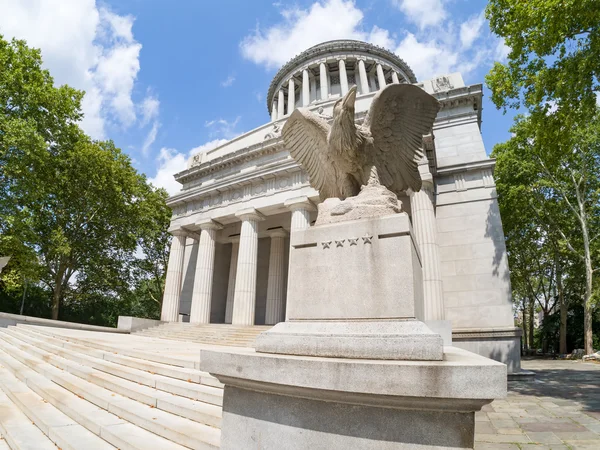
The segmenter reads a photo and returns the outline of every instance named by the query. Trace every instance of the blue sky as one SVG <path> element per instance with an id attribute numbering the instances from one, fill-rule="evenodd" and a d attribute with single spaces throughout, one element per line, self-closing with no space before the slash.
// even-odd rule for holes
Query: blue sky
<path id="1" fill-rule="evenodd" d="M 482 83 L 493 62 L 506 58 L 507 49 L 497 37 L 491 35 L 483 14 L 486 2 L 482 0 L 335 0 L 277 2 L 258 0 L 186 1 L 146 0 L 0 0 L 0 33 L 5 36 L 26 39 L 31 46 L 41 48 L 43 57 L 57 84 L 67 83 L 87 92 L 83 107 L 86 116 L 81 126 L 93 137 L 111 139 L 131 156 L 137 169 L 146 174 L 155 185 L 166 187 L 172 194 L 180 188 L 171 175 L 183 169 L 190 154 L 208 149 L 269 120 L 265 97 L 270 82 L 278 67 L 303 50 L 325 40 L 347 38 L 366 40 L 393 50 L 412 67 L 420 80 L 459 70 L 467 84 Z M 492 105 L 485 89 L 482 131 L 488 154 L 496 143 L 508 139 L 513 114 L 504 115 Z"/>

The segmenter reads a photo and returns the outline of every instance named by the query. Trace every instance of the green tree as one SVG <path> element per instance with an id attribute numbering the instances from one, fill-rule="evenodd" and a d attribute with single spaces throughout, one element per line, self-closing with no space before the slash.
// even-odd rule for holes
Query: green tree
<path id="1" fill-rule="evenodd" d="M 77 124 L 81 117 L 80 103 L 84 93 L 65 86 L 56 88 L 48 72 L 43 69 L 39 50 L 29 49 L 23 41 L 8 42 L 0 38 L 0 178 L 0 249 L 13 253 L 19 265 L 13 265 L 13 273 L 18 270 L 24 275 L 13 280 L 30 277 L 46 285 L 52 292 L 52 319 L 58 319 L 61 304 L 67 295 L 70 305 L 80 304 L 87 299 L 113 298 L 120 301 L 135 284 L 134 272 L 145 269 L 135 256 L 137 249 L 155 249 L 163 245 L 167 211 L 164 191 L 155 189 L 132 167 L 130 159 L 110 141 L 103 142 L 93 141 L 82 132 Z M 153 276 L 162 277 L 160 270 L 156 269 Z M 76 287 L 70 286 L 76 279 Z"/>
<path id="2" fill-rule="evenodd" d="M 528 118 L 517 125 L 516 133 L 533 142 L 534 158 L 530 162 L 538 166 L 547 185 L 540 184 L 541 193 L 555 200 L 543 212 L 548 220 L 565 217 L 559 213 L 567 210 L 571 216 L 559 224 L 555 221 L 551 225 L 560 235 L 562 243 L 573 256 L 583 261 L 585 273 L 584 323 L 586 352 L 592 352 L 592 325 L 595 251 L 592 244 L 597 211 L 595 188 L 598 164 L 594 132 L 585 132 L 589 123 L 597 127 L 597 96 L 600 91 L 600 2 L 596 0 L 489 0 L 486 13 L 492 31 L 504 39 L 510 50 L 506 64 L 496 63 L 485 80 L 492 91 L 492 99 L 498 108 L 527 108 Z"/>
<path id="3" fill-rule="evenodd" d="M 507 244 L 510 257 L 517 275 L 517 289 L 520 281 L 526 284 L 539 283 L 542 295 L 531 288 L 530 293 L 537 299 L 544 298 L 545 303 L 539 302 L 547 317 L 552 308 L 543 306 L 552 304 L 552 299 L 560 303 L 562 314 L 562 351 L 566 344 L 566 297 L 564 291 L 565 274 L 570 273 L 575 266 L 584 272 L 585 290 L 583 295 L 585 342 L 586 353 L 593 351 L 592 318 L 594 307 L 595 273 L 598 269 L 600 253 L 597 239 L 600 234 L 600 111 L 592 117 L 588 125 L 568 132 L 568 139 L 562 138 L 549 144 L 547 131 L 539 129 L 531 117 L 518 117 L 512 130 L 513 138 L 495 147 L 492 156 L 497 157 L 497 171 L 499 200 L 507 234 Z M 549 114 L 549 120 L 560 121 L 560 113 Z"/>

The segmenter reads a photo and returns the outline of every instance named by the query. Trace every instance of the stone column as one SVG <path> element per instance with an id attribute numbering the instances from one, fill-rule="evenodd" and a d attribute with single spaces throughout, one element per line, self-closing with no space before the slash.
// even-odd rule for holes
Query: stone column
<path id="1" fill-rule="evenodd" d="M 302 94 L 303 102 L 302 106 L 305 107 L 309 106 L 310 102 L 310 85 L 309 74 L 307 69 L 304 69 L 303 71 L 302 90 Z"/>
<path id="2" fill-rule="evenodd" d="M 317 100 L 317 81 L 315 76 L 311 74 L 310 79 L 310 90 L 312 94 L 312 100 Z"/>
<path id="3" fill-rule="evenodd" d="M 394 84 L 400 84 L 397 72 L 393 71 L 392 72 L 392 80 Z"/>
<path id="4" fill-rule="evenodd" d="M 321 100 L 327 100 L 329 97 L 328 76 L 328 72 L 326 64 L 322 62 L 321 64 L 320 62 L 320 82 Z"/>
<path id="5" fill-rule="evenodd" d="M 284 204 L 292 213 L 290 231 L 292 233 L 297 230 L 305 229 L 310 227 L 310 212 L 316 210 L 314 203 L 304 196 L 286 200 Z"/>
<path id="6" fill-rule="evenodd" d="M 278 94 L 278 115 L 277 113 L 278 119 L 279 119 L 283 118 L 285 114 L 284 108 L 285 102 L 285 95 L 283 91 L 284 90 L 280 90 Z"/>
<path id="7" fill-rule="evenodd" d="M 242 220 L 235 286 L 232 324 L 249 326 L 254 325 L 256 296 L 257 268 L 258 242 L 258 222 L 265 219 L 263 215 L 253 208 L 249 208 L 238 212 L 235 216 Z"/>
<path id="8" fill-rule="evenodd" d="M 345 62 L 342 58 L 339 61 L 339 68 L 340 80 L 341 92 L 342 96 L 346 94 L 347 93 L 349 88 L 348 83 L 347 75 L 346 71 Z"/>
<path id="9" fill-rule="evenodd" d="M 414 230 L 421 255 L 423 267 L 424 309 L 425 321 L 444 320 L 444 308 L 442 284 L 440 256 L 437 234 L 436 219 L 434 209 L 434 188 L 431 180 L 424 179 L 421 191 L 411 194 L 411 208 Z"/>
<path id="10" fill-rule="evenodd" d="M 234 299 L 234 295 L 236 279 L 236 274 L 238 257 L 239 247 L 239 237 L 231 238 L 232 247 L 229 273 L 227 294 L 225 314 L 225 323 L 229 324 L 233 323 L 232 322 Z"/>
<path id="11" fill-rule="evenodd" d="M 285 250 L 284 241 L 287 234 L 282 228 L 274 230 L 269 232 L 271 240 L 270 247 L 269 267 L 266 306 L 265 324 L 270 325 L 274 325 L 285 320 L 284 311 L 284 292 Z"/>
<path id="12" fill-rule="evenodd" d="M 166 277 L 161 314 L 161 320 L 168 322 L 178 322 L 179 316 L 180 299 L 183 275 L 184 256 L 186 240 L 186 233 L 180 230 L 172 233 L 173 237 L 171 245 Z"/>
<path id="13" fill-rule="evenodd" d="M 288 88 L 288 104 L 287 113 L 288 115 L 292 113 L 295 107 L 295 83 L 293 78 L 290 78 Z"/>
<path id="14" fill-rule="evenodd" d="M 365 66 L 364 60 L 360 59 L 358 62 L 359 73 L 361 92 L 362 94 L 366 94 L 370 92 L 368 78 Z"/>
<path id="15" fill-rule="evenodd" d="M 210 323 L 210 318 L 214 270 L 216 237 L 217 230 L 221 229 L 222 225 L 213 220 L 209 219 L 200 224 L 201 231 L 200 236 L 193 288 L 190 318 L 191 323 L 205 324 Z"/>
<path id="16" fill-rule="evenodd" d="M 275 101 L 273 101 L 271 113 L 271 120 L 272 122 L 277 120 L 278 119 L 277 112 L 277 102 Z"/>
<path id="17" fill-rule="evenodd" d="M 379 64 L 376 65 L 377 76 L 380 90 L 381 89 L 383 89 L 386 85 L 386 83 L 384 74 L 382 66 Z"/>

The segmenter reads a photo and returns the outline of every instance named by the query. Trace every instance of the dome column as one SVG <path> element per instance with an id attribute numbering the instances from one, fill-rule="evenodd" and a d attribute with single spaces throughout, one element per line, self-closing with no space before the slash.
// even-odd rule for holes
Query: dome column
<path id="1" fill-rule="evenodd" d="M 360 59 L 358 60 L 359 76 L 360 80 L 361 94 L 366 94 L 370 92 L 368 78 L 365 66 L 364 60 Z"/>
<path id="2" fill-rule="evenodd" d="M 257 259 L 258 253 L 258 222 L 264 220 L 264 216 L 252 207 L 238 212 L 235 216 L 242 220 L 236 275 L 233 310 L 232 324 L 246 326 L 254 325 L 255 315 L 257 274 L 258 263 Z"/>
<path id="3" fill-rule="evenodd" d="M 278 111 L 277 115 L 279 119 L 283 118 L 285 114 L 284 108 L 285 100 L 285 95 L 283 91 L 284 90 L 280 90 L 278 94 Z"/>
<path id="4" fill-rule="evenodd" d="M 400 84 L 397 72 L 393 71 L 392 72 L 392 80 L 394 84 Z"/>
<path id="5" fill-rule="evenodd" d="M 386 85 L 385 77 L 384 75 L 383 68 L 381 64 L 377 64 L 376 67 L 378 81 L 380 90 L 384 88 Z"/>
<path id="6" fill-rule="evenodd" d="M 271 120 L 272 122 L 278 120 L 277 107 L 277 102 L 275 101 L 273 101 L 272 105 L 271 116 Z"/>
<path id="7" fill-rule="evenodd" d="M 202 324 L 210 323 L 212 293 L 215 258 L 216 234 L 218 230 L 223 228 L 221 224 L 211 219 L 200 224 L 201 233 L 200 234 L 198 252 L 195 273 L 193 288 L 190 318 L 190 322 Z"/>
<path id="8" fill-rule="evenodd" d="M 295 108 L 295 83 L 293 77 L 289 79 L 288 86 L 288 104 L 287 113 L 288 115 L 292 113 Z"/>
<path id="9" fill-rule="evenodd" d="M 179 318 L 180 297 L 181 293 L 183 274 L 184 259 L 186 239 L 186 233 L 181 230 L 172 232 L 173 238 L 171 244 L 164 291 L 161 314 L 161 321 L 170 322 L 177 322 Z"/>
<path id="10" fill-rule="evenodd" d="M 302 73 L 302 100 L 303 98 L 302 105 L 303 107 L 307 107 L 310 103 L 310 93 L 309 86 L 310 88 L 309 74 L 307 69 L 304 69 Z"/>
<path id="11" fill-rule="evenodd" d="M 320 62 L 320 84 L 321 96 L 321 100 L 327 100 L 329 97 L 328 76 L 328 72 L 327 68 L 326 63 L 322 62 L 321 64 Z"/>
<path id="12" fill-rule="evenodd" d="M 284 311 L 284 297 L 285 287 L 284 283 L 285 259 L 285 248 L 284 243 L 287 233 L 281 228 L 270 232 L 271 243 L 270 244 L 270 251 L 266 305 L 265 325 L 274 325 L 285 320 Z"/>
<path id="13" fill-rule="evenodd" d="M 347 93 L 349 89 L 346 68 L 344 59 L 340 59 L 339 62 L 339 68 L 340 80 L 341 92 L 342 96 L 346 94 Z"/>
<path id="14" fill-rule="evenodd" d="M 228 285 L 225 314 L 225 323 L 230 324 L 232 323 L 233 310 L 236 279 L 237 263 L 238 259 L 239 243 L 240 242 L 239 237 L 235 237 L 230 239 L 232 246 L 229 272 Z"/>

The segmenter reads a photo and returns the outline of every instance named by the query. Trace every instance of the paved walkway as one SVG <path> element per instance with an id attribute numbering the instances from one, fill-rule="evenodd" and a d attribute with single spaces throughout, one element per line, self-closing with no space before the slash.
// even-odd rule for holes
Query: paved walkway
<path id="1" fill-rule="evenodd" d="M 524 369 L 536 372 L 535 381 L 525 382 L 509 382 L 509 394 L 505 400 L 497 400 L 476 414 L 476 441 L 475 450 L 600 450 L 600 364 L 576 362 L 572 361 L 531 360 L 521 362 Z"/>

